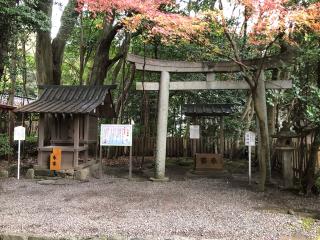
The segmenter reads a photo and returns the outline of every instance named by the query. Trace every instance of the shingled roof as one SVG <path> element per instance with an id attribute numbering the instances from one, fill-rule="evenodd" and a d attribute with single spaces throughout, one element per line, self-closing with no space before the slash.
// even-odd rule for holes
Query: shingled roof
<path id="1" fill-rule="evenodd" d="M 186 115 L 187 116 L 220 116 L 229 115 L 235 112 L 234 104 L 186 104 L 182 106 L 182 113 Z"/>
<path id="2" fill-rule="evenodd" d="M 15 109 L 16 107 L 9 105 L 4 104 L 0 104 L 0 110 L 10 111 Z"/>
<path id="3" fill-rule="evenodd" d="M 15 112 L 26 113 L 57 113 L 80 114 L 93 113 L 99 107 L 103 105 L 103 112 L 107 112 L 109 116 L 114 115 L 114 111 L 113 106 L 110 90 L 115 89 L 116 85 L 111 85 L 107 86 L 43 86 L 43 92 L 39 98 L 39 99 L 29 104 L 22 107 L 16 109 Z"/>

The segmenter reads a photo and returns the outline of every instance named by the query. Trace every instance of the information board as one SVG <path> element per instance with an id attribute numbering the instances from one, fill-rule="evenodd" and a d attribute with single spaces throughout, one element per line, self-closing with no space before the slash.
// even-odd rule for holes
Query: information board
<path id="1" fill-rule="evenodd" d="M 199 139 L 200 137 L 200 126 L 198 125 L 190 125 L 190 139 Z"/>
<path id="2" fill-rule="evenodd" d="M 245 131 L 245 145 L 248 146 L 255 146 L 255 141 L 256 135 L 255 133 L 251 131 L 247 131 L 246 133 Z"/>
<path id="3" fill-rule="evenodd" d="M 19 127 L 15 127 L 14 130 L 14 140 L 25 140 L 25 127 L 21 126 L 17 126 Z"/>
<path id="4" fill-rule="evenodd" d="M 102 124 L 101 126 L 100 139 L 100 145 L 103 146 L 132 146 L 132 125 L 109 124 Z"/>

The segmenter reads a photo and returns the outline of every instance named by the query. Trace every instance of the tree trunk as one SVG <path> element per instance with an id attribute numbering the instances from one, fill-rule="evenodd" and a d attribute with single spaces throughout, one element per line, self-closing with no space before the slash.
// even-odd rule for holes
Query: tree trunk
<path id="1" fill-rule="evenodd" d="M 311 151 L 309 157 L 309 159 L 305 173 L 304 179 L 305 185 L 305 191 L 307 195 L 310 195 L 313 186 L 315 181 L 315 171 L 318 154 L 320 146 L 320 126 L 317 126 L 317 127 L 314 132 L 314 140 L 311 147 Z M 320 88 L 320 59 L 318 59 L 317 68 L 317 87 Z"/>
<path id="2" fill-rule="evenodd" d="M 8 100 L 8 104 L 12 106 L 14 106 L 14 101 L 16 85 L 17 75 L 17 64 L 18 60 L 17 51 L 17 36 L 15 36 L 14 35 L 12 52 L 10 62 L 10 71 L 9 71 L 11 83 L 10 91 Z M 13 136 L 15 121 L 14 114 L 11 110 L 9 113 L 9 123 L 8 132 L 9 142 L 10 146 L 13 146 L 14 141 Z M 10 163 L 12 159 L 12 155 L 10 153 L 8 156 L 8 162 Z"/>
<path id="3" fill-rule="evenodd" d="M 83 15 L 81 12 L 80 17 L 80 37 L 79 52 L 80 56 L 79 57 L 79 65 L 80 63 L 79 72 L 79 85 L 83 85 L 83 78 L 85 63 L 85 59 L 86 47 L 84 41 L 84 32 L 83 19 Z"/>
<path id="4" fill-rule="evenodd" d="M 260 173 L 259 190 L 264 192 L 265 187 L 265 183 L 267 178 L 267 174 L 268 164 L 270 159 L 269 136 L 267 117 L 266 95 L 265 88 L 264 74 L 262 70 L 260 76 L 256 76 L 257 79 L 255 88 L 252 91 L 252 95 L 254 102 L 254 106 L 256 114 L 258 119 L 260 139 L 261 148 L 260 149 L 260 156 L 259 160 L 260 168 Z"/>
<path id="5" fill-rule="evenodd" d="M 46 31 L 40 30 L 37 32 L 36 45 L 36 53 L 35 57 L 36 63 L 36 73 L 37 81 L 38 85 L 50 84 L 54 84 L 53 79 L 53 63 L 51 43 L 50 31 Z M 46 15 L 50 17 L 52 12 L 52 8 L 53 2 L 52 0 L 42 0 L 44 1 L 39 1 L 39 5 L 38 3 L 39 10 L 43 11 Z"/>
<path id="6" fill-rule="evenodd" d="M 309 157 L 309 161 L 308 161 L 304 179 L 305 179 L 305 191 L 306 195 L 310 195 L 312 192 L 312 187 L 314 186 L 315 178 L 315 172 L 316 164 L 318 157 L 318 153 L 320 145 L 320 127 L 317 127 L 315 131 L 314 132 L 314 140 L 311 147 L 311 151 Z"/>
<path id="7" fill-rule="evenodd" d="M 114 58 L 110 59 L 110 49 L 114 38 L 118 32 L 123 26 L 119 23 L 113 26 L 113 21 L 105 21 L 104 27 L 102 35 L 99 41 L 98 46 L 94 60 L 90 77 L 90 85 L 103 85 L 105 79 L 108 71 L 111 66 L 123 57 L 124 53 L 122 52 L 117 55 Z"/>
<path id="8" fill-rule="evenodd" d="M 10 38 L 12 34 L 11 28 L 12 23 L 6 14 L 2 14 L 4 15 L 0 15 L 0 27 L 1 31 L 0 38 L 0 81 L 1 81 L 4 71 L 5 65 L 8 55 L 8 46 Z M 16 0 L 7 0 L 6 3 L 1 2 L 0 6 L 1 8 L 12 7 L 16 4 Z"/>
<path id="9" fill-rule="evenodd" d="M 270 155 L 270 161 L 275 162 L 271 160 L 273 159 L 273 139 L 272 135 L 275 133 L 276 111 L 276 105 L 278 104 L 273 105 L 269 104 L 267 104 L 267 111 L 268 123 L 269 137 Z M 273 166 L 269 166 L 270 169 Z M 270 170 L 271 172 L 271 169 Z"/>
<path id="10" fill-rule="evenodd" d="M 62 63 L 64 54 L 64 51 L 67 39 L 69 38 L 71 34 L 79 14 L 79 11 L 76 10 L 77 2 L 76 0 L 69 0 L 68 4 L 67 5 L 64 10 L 63 14 L 61 18 L 61 25 L 59 31 L 57 35 L 52 42 L 52 47 L 53 69 L 53 84 L 58 85 L 62 84 L 61 83 L 61 72 L 62 74 L 61 67 Z"/>
<path id="11" fill-rule="evenodd" d="M 70 0 L 67 5 L 63 13 L 61 20 L 61 26 L 57 35 L 51 44 L 51 35 L 50 31 L 46 31 L 40 30 L 37 32 L 36 47 L 36 59 L 37 81 L 38 85 L 61 85 L 61 68 L 66 42 L 70 36 L 79 14 L 78 11 L 75 10 L 77 1 L 75 0 Z M 51 19 L 52 11 L 53 0 L 44 0 L 38 2 L 38 9 L 42 11 Z"/>

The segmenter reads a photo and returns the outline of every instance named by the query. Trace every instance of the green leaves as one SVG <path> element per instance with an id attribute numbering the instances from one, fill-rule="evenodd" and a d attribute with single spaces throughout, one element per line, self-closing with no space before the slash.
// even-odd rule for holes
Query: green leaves
<path id="1" fill-rule="evenodd" d="M 14 149 L 10 146 L 9 142 L 9 139 L 7 135 L 3 134 L 0 134 L 0 156 L 9 155 L 7 154 L 12 154 L 13 150 Z"/>
<path id="2" fill-rule="evenodd" d="M 50 19 L 42 11 L 36 10 L 35 5 L 35 1 L 30 0 L 20 1 L 17 5 L 16 1 L 9 0 L 0 0 L 0 16 L 1 24 L 8 24 L 14 26 L 18 29 L 27 28 L 32 31 L 40 29 L 41 30 L 49 30 L 50 26 Z"/>

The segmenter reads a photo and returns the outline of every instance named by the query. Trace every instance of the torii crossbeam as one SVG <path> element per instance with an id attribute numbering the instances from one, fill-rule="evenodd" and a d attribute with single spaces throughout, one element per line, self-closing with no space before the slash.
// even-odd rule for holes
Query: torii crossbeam
<path id="1" fill-rule="evenodd" d="M 132 63 L 134 63 L 137 70 L 141 70 L 155 72 L 161 72 L 160 82 L 137 82 L 136 90 L 155 91 L 159 91 L 159 101 L 157 127 L 156 158 L 156 172 L 154 180 L 168 180 L 165 176 L 166 145 L 169 99 L 169 90 L 176 90 L 241 90 L 250 89 L 248 84 L 244 81 L 215 81 L 215 73 L 233 73 L 241 71 L 240 67 L 235 62 L 220 62 L 216 63 L 206 62 L 195 62 L 173 61 L 162 60 L 146 58 L 130 54 L 128 54 L 127 60 Z M 252 71 L 256 70 L 262 60 L 264 69 L 270 69 L 279 68 L 286 61 L 284 53 L 283 55 L 277 56 L 271 58 L 250 60 L 244 62 L 245 65 L 249 66 Z M 190 81 L 170 82 L 170 73 L 203 73 L 207 75 L 207 81 Z M 292 80 L 276 80 L 274 81 L 267 81 L 265 85 L 267 89 L 287 89 L 292 88 Z"/>

